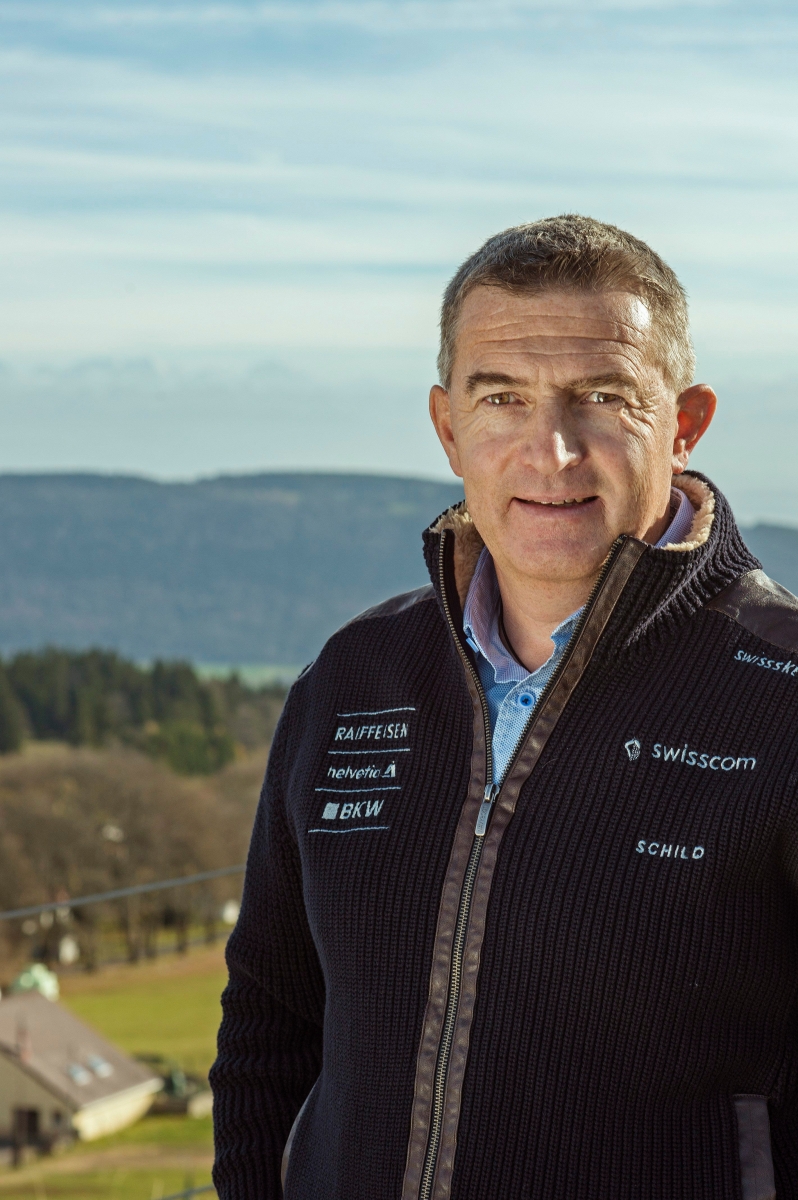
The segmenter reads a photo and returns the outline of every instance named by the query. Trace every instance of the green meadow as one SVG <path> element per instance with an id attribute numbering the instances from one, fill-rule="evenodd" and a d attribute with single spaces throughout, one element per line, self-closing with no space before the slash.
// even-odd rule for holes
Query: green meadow
<path id="1" fill-rule="evenodd" d="M 92 1143 L 79 1145 L 58 1158 L 44 1159 L 15 1171 L 4 1171 L 0 1176 L 0 1197 L 6 1200 L 159 1200 L 173 1193 L 210 1183 L 212 1159 L 212 1124 L 210 1118 L 193 1119 L 170 1116 L 156 1116 L 146 1118 L 122 1133 Z"/>
<path id="2" fill-rule="evenodd" d="M 215 1040 L 221 1017 L 220 996 L 226 982 L 223 948 L 194 949 L 185 955 L 171 954 L 141 965 L 106 968 L 94 975 L 62 978 L 62 1003 L 77 1016 L 130 1054 L 161 1054 L 178 1062 L 186 1071 L 206 1075 L 215 1056 Z"/>
<path id="3" fill-rule="evenodd" d="M 187 1071 L 206 1074 L 214 1058 L 216 1034 L 221 1014 L 220 997 L 226 978 L 221 946 L 166 957 L 139 965 L 110 967 L 96 974 L 62 978 L 62 1004 L 129 1053 L 156 1053 L 175 1060 Z M 39 1160 L 14 1171 L 0 1170 L 0 1200 L 161 1200 L 172 1193 L 210 1183 L 213 1154 L 211 1119 L 176 1116 L 147 1116 L 128 1129 L 110 1137 L 76 1145 L 59 1157 Z"/>

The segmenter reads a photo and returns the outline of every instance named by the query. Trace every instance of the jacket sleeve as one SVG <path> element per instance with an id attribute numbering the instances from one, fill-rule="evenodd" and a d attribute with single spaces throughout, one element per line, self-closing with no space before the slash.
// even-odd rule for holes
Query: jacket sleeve
<path id="1" fill-rule="evenodd" d="M 295 698 L 290 696 L 275 736 L 250 846 L 240 916 L 226 948 L 230 980 L 222 998 L 223 1017 L 218 1039 L 218 1055 L 211 1072 L 216 1152 L 214 1181 L 220 1200 L 280 1200 L 280 1170 L 283 1151 L 294 1119 L 320 1071 L 324 996 L 323 978 L 304 909 L 299 853 L 285 810 L 285 780 L 290 771 L 289 735 Z"/>

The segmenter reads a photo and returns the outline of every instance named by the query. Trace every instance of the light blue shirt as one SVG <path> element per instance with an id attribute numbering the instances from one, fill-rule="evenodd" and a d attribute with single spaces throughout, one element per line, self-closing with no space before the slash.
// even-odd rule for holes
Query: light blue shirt
<path id="1" fill-rule="evenodd" d="M 578 610 L 565 619 L 552 633 L 553 653 L 541 667 L 530 673 L 505 648 L 499 633 L 500 593 L 492 557 L 485 547 L 478 561 L 469 589 L 464 610 L 464 630 L 467 641 L 475 653 L 477 668 L 487 699 L 492 731 L 493 783 L 501 782 L 533 709 L 558 666 L 582 611 Z M 694 511 L 685 493 L 672 488 L 674 516 L 666 532 L 655 545 L 659 548 L 681 542 L 687 537 L 693 521 Z"/>

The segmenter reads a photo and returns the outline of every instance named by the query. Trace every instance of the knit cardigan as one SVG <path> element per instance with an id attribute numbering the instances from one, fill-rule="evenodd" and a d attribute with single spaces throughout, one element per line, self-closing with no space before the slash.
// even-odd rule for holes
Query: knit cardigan
<path id="1" fill-rule="evenodd" d="M 240 918 L 228 944 L 229 981 L 212 1080 L 217 1153 L 214 1177 L 220 1200 L 278 1200 L 299 1200 L 749 1200 L 798 1199 L 798 601 L 767 578 L 745 546 L 722 494 L 698 474 L 678 478 L 699 512 L 687 543 L 659 550 L 629 536 L 616 541 L 556 674 L 537 705 L 499 792 L 490 788 L 490 731 L 473 657 L 462 636 L 462 602 L 482 543 L 463 507 L 449 511 L 424 534 L 431 585 L 370 610 L 337 632 L 292 688 L 273 744 L 250 850 Z"/>

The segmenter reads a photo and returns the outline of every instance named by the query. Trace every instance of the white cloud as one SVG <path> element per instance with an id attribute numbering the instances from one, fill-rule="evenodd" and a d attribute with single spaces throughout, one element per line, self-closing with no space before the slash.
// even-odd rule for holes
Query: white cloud
<path id="1" fill-rule="evenodd" d="M 375 33 L 403 33 L 434 30 L 479 32 L 517 29 L 535 16 L 573 14 L 634 14 L 677 11 L 682 13 L 711 12 L 736 7 L 727 0 L 695 0 L 677 5 L 671 0 L 555 0 L 495 0 L 488 6 L 478 0 L 360 0 L 348 3 L 338 0 L 294 3 L 140 4 L 85 4 L 10 3 L 0 4 L 0 19 L 52 23 L 73 29 L 86 29 L 130 27 L 162 28 L 269 28 L 285 26 L 339 26 L 366 30 Z"/>
<path id="2" fill-rule="evenodd" d="M 691 294 L 698 349 L 716 377 L 757 376 L 768 362 L 787 372 L 793 359 L 798 233 L 794 219 L 798 130 L 793 56 L 798 16 L 783 4 L 627 2 L 450 3 L 130 4 L 0 4 L 0 156 L 4 162 L 0 207 L 0 357 L 67 363 L 88 355 L 111 358 L 113 366 L 92 376 L 92 404 L 58 372 L 47 387 L 68 397 L 69 420 L 40 456 L 21 415 L 34 392 L 18 383 L 3 426 L 6 463 L 57 465 L 104 462 L 168 471 L 169 452 L 178 472 L 250 465 L 244 425 L 264 409 L 262 398 L 234 366 L 268 350 L 301 380 L 310 346 L 328 355 L 315 386 L 324 394 L 334 351 L 342 374 L 328 391 L 335 420 L 316 402 L 313 465 L 379 465 L 412 470 L 413 445 L 426 445 L 415 423 L 409 440 L 397 432 L 396 404 L 424 395 L 431 362 L 440 289 L 455 264 L 497 228 L 554 211 L 581 210 L 631 228 L 656 246 L 682 273 Z M 259 428 L 271 443 L 266 462 L 296 465 L 308 418 L 278 404 Z M 150 449 L 136 417 L 156 395 L 160 419 L 176 431 L 200 393 L 204 416 L 180 449 Z M 359 421 L 368 387 L 348 389 L 345 375 L 366 357 L 386 399 Z M 154 374 L 116 392 L 111 377 L 131 355 L 161 362 Z M 216 384 L 204 391 L 174 362 L 216 354 Z M 247 397 L 238 426 L 221 434 L 240 386 Z M 718 441 L 730 463 L 735 432 Z"/>

